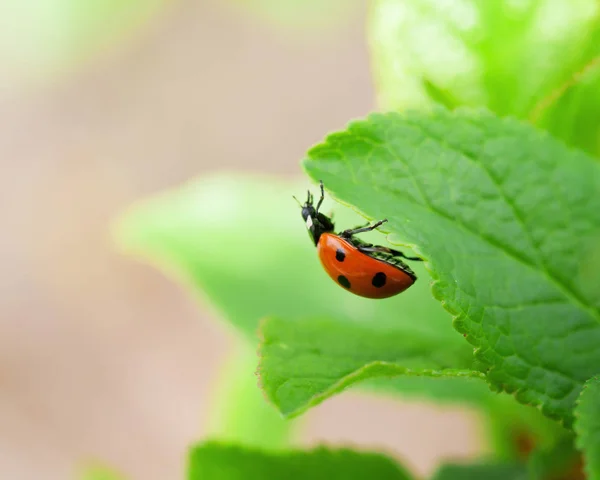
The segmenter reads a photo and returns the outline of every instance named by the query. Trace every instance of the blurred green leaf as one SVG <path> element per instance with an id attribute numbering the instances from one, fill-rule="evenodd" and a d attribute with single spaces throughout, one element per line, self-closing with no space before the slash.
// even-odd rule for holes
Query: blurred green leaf
<path id="1" fill-rule="evenodd" d="M 454 324 L 477 349 L 477 358 L 489 367 L 487 378 L 494 387 L 515 394 L 520 402 L 540 406 L 546 415 L 570 422 L 575 401 L 585 381 L 600 369 L 600 292 L 587 290 L 579 274 L 586 261 L 586 248 L 600 235 L 600 164 L 583 153 L 567 149 L 563 144 L 527 125 L 511 120 L 498 118 L 488 113 L 437 109 L 434 113 L 403 116 L 397 114 L 375 115 L 327 138 L 326 142 L 311 150 L 304 166 L 314 179 L 322 179 L 337 198 L 357 206 L 371 218 L 389 218 L 385 228 L 404 239 L 403 244 L 417 245 L 434 277 L 434 294 L 455 317 Z M 422 324 L 428 317 L 412 317 Z"/>
<path id="2" fill-rule="evenodd" d="M 578 404 L 575 412 L 576 416 L 575 429 L 578 435 L 577 444 L 578 448 L 583 452 L 585 460 L 585 470 L 588 476 L 589 480 L 596 480 L 600 479 L 600 377 L 597 376 L 588 380 L 578 400 Z"/>
<path id="3" fill-rule="evenodd" d="M 483 1 L 473 0 L 453 0 L 441 4 L 436 0 L 374 0 L 370 14 L 369 33 L 375 79 L 381 106 L 387 109 L 429 108 L 434 102 L 450 108 L 458 106 L 486 106 L 501 116 L 509 114 L 533 121 L 569 143 L 594 153 L 600 152 L 600 56 L 600 6 L 596 0 L 524 0 L 520 1 L 506 0 Z"/>
<path id="4" fill-rule="evenodd" d="M 229 480 L 244 480 L 285 479 L 294 480 L 317 479 L 332 480 L 341 479 L 369 480 L 373 479 L 390 480 L 408 480 L 412 478 L 407 471 L 392 460 L 381 454 L 357 452 L 346 449 L 331 449 L 322 447 L 305 451 L 290 451 L 283 453 L 274 453 L 231 445 L 208 442 L 195 447 L 190 451 L 187 480 L 206 480 L 210 479 Z"/>
<path id="5" fill-rule="evenodd" d="M 267 395 L 283 414 L 290 417 L 297 415 L 357 382 L 372 378 L 411 375 L 437 377 L 484 377 L 480 372 L 472 370 L 473 358 L 471 349 L 456 345 L 450 347 L 434 338 L 398 329 L 391 329 L 381 333 L 371 328 L 323 319 L 309 319 L 299 322 L 271 318 L 263 324 L 262 335 L 260 374 L 262 385 Z"/>
<path id="6" fill-rule="evenodd" d="M 528 480 L 527 472 L 524 466 L 519 464 L 512 464 L 483 463 L 479 464 L 449 464 L 441 466 L 436 472 L 431 480 L 524 480 Z"/>

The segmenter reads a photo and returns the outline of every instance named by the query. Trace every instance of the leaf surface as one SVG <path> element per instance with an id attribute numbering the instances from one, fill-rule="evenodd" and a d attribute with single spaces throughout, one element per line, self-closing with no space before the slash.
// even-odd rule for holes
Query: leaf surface
<path id="1" fill-rule="evenodd" d="M 541 406 L 546 415 L 571 423 L 574 404 L 586 379 L 600 371 L 600 292 L 585 266 L 600 255 L 600 164 L 581 152 L 572 150 L 542 132 L 511 119 L 500 119 L 485 111 L 454 111 L 438 109 L 434 113 L 374 115 L 328 137 L 326 141 L 311 150 L 304 164 L 312 179 L 322 179 L 335 197 L 360 209 L 368 217 L 390 219 L 381 229 L 391 234 L 390 241 L 410 246 L 421 254 L 435 281 L 432 292 L 455 317 L 454 325 L 477 349 L 477 359 L 488 367 L 487 378 L 492 385 L 515 395 L 523 403 Z"/>
<path id="2" fill-rule="evenodd" d="M 483 374 L 472 369 L 473 358 L 470 351 L 459 348 L 453 350 L 446 345 L 436 345 L 431 338 L 400 330 L 377 331 L 363 326 L 337 322 L 325 319 L 306 319 L 302 323 L 272 318 L 266 321 L 262 328 L 263 340 L 261 351 L 260 376 L 263 388 L 272 402 L 287 416 L 295 416 L 331 396 L 360 381 L 382 377 L 415 376 L 473 378 L 481 378 Z"/>

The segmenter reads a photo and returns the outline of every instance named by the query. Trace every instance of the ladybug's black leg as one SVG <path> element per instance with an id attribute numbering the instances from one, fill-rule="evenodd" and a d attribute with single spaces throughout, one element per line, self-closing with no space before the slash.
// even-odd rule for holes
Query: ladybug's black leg
<path id="1" fill-rule="evenodd" d="M 377 228 L 382 225 L 382 224 L 387 222 L 387 218 L 383 220 L 379 221 L 374 224 L 370 226 L 361 227 L 353 229 L 343 231 L 340 235 L 347 238 L 359 233 L 361 233 L 371 231 Z"/>
<path id="2" fill-rule="evenodd" d="M 357 230 L 359 230 L 369 226 L 369 222 L 365 224 L 360 226 L 355 227 L 352 229 L 346 230 L 346 232 L 353 232 Z"/>
<path id="3" fill-rule="evenodd" d="M 397 250 L 381 246 L 372 246 L 366 247 L 358 247 L 359 251 L 367 253 L 379 252 L 384 253 L 389 253 L 395 256 L 398 256 L 408 260 L 415 261 L 422 261 L 422 259 L 417 257 L 410 257 Z"/>
<path id="4" fill-rule="evenodd" d="M 408 260 L 417 261 L 423 261 L 421 258 L 417 257 L 409 257 L 404 254 L 400 251 L 393 249 L 388 249 L 395 255 L 400 256 Z"/>
<path id="5" fill-rule="evenodd" d="M 321 206 L 324 200 L 324 188 L 322 180 L 320 182 L 320 187 L 321 195 L 318 203 L 316 209 L 316 213 L 318 213 Z"/>

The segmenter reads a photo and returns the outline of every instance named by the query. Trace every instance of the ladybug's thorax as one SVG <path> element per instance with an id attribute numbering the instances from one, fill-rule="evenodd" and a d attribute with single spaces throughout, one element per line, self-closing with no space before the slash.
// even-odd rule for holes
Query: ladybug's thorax
<path id="1" fill-rule="evenodd" d="M 316 212 L 314 208 L 311 207 L 307 208 L 303 208 L 302 215 L 306 223 L 307 230 L 315 245 L 319 243 L 320 239 L 323 234 L 329 233 L 334 231 L 334 225 L 330 218 L 323 214 Z"/>

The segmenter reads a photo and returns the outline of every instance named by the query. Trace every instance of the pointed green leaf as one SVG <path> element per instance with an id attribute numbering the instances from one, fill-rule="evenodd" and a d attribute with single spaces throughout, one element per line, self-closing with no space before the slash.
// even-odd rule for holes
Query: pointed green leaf
<path id="1" fill-rule="evenodd" d="M 454 325 L 477 349 L 477 359 L 489 367 L 487 379 L 497 388 L 512 392 L 523 403 L 541 406 L 544 414 L 571 422 L 573 405 L 586 379 L 600 371 L 600 293 L 597 274 L 587 268 L 600 254 L 600 163 L 585 154 L 566 148 L 563 144 L 525 124 L 508 119 L 500 119 L 488 113 L 437 109 L 434 113 L 404 116 L 397 114 L 375 115 L 331 136 L 325 142 L 311 150 L 304 166 L 314 179 L 322 179 L 329 190 L 342 201 L 356 206 L 370 218 L 389 218 L 384 230 L 394 234 L 391 240 L 415 247 L 422 254 L 435 281 L 432 292 L 455 317 Z"/>
<path id="2" fill-rule="evenodd" d="M 585 469 L 588 476 L 589 480 L 596 480 L 600 479 L 600 377 L 594 377 L 587 382 L 580 396 L 576 410 L 576 415 L 575 430 L 578 435 L 577 445 L 584 455 L 585 461 Z"/>
<path id="3" fill-rule="evenodd" d="M 411 477 L 408 472 L 386 456 L 379 454 L 353 451 L 346 449 L 331 449 L 322 447 L 311 450 L 276 453 L 245 448 L 240 446 L 208 442 L 194 447 L 190 453 L 188 465 L 188 480 L 206 480 L 210 479 L 229 480 L 262 480 L 266 479 L 313 480 L 345 480 L 351 478 L 355 480 L 409 480 Z"/>
<path id="4" fill-rule="evenodd" d="M 472 370 L 472 353 L 461 348 L 451 349 L 446 345 L 438 344 L 430 337 L 400 330 L 377 331 L 360 325 L 336 322 L 325 319 L 306 319 L 302 323 L 272 318 L 265 322 L 262 329 L 263 341 L 261 348 L 260 376 L 263 388 L 272 402 L 287 416 L 294 416 L 357 382 L 379 377 L 411 376 L 450 377 L 467 377 L 482 378 L 482 373 Z"/>

